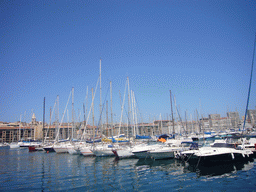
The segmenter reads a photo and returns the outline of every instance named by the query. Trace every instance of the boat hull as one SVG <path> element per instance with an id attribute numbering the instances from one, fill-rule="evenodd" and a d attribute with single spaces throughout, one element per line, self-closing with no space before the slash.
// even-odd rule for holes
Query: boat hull
<path id="1" fill-rule="evenodd" d="M 241 153 L 226 153 L 222 154 L 210 155 L 202 156 L 192 155 L 188 160 L 189 163 L 193 163 L 207 164 L 215 164 L 231 162 L 243 161 L 247 161 L 252 157 L 249 155 L 244 155 Z"/>
<path id="2" fill-rule="evenodd" d="M 115 156 L 113 152 L 112 153 L 112 149 L 107 149 L 109 150 L 93 150 L 93 154 L 94 152 L 95 156 L 100 157 L 106 157 Z"/>
<path id="3" fill-rule="evenodd" d="M 54 148 L 51 146 L 47 147 L 43 147 L 43 150 L 48 153 L 49 152 L 55 152 Z"/>
<path id="4" fill-rule="evenodd" d="M 175 152 L 173 151 L 164 151 L 160 152 L 149 152 L 150 157 L 156 160 L 159 159 L 165 159 L 174 158 L 175 156 Z"/>
<path id="5" fill-rule="evenodd" d="M 68 148 L 68 153 L 72 155 L 80 155 L 80 153 L 81 155 L 80 150 L 73 148 Z"/>
<path id="6" fill-rule="evenodd" d="M 119 149 L 117 150 L 113 150 L 113 152 L 115 155 L 116 156 L 119 158 L 132 158 L 136 156 L 132 153 L 132 151 L 128 149 Z"/>
<path id="7" fill-rule="evenodd" d="M 90 147 L 84 147 L 80 148 L 80 153 L 84 156 L 95 156 L 93 152 L 88 148 Z"/>
<path id="8" fill-rule="evenodd" d="M 53 147 L 56 153 L 68 153 L 68 149 L 65 147 Z"/>
<path id="9" fill-rule="evenodd" d="M 9 145 L 10 149 L 16 149 L 20 148 L 20 145 L 18 144 L 12 144 L 12 143 Z"/>
<path id="10" fill-rule="evenodd" d="M 142 159 L 150 158 L 150 153 L 149 155 L 148 151 L 139 151 L 135 152 L 132 152 L 137 158 Z"/>

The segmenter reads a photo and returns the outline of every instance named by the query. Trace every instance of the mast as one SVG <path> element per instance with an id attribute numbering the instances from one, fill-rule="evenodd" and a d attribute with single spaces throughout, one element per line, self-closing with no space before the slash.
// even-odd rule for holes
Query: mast
<path id="1" fill-rule="evenodd" d="M 182 126 L 182 122 L 177 108 L 176 99 L 175 95 L 174 94 L 174 99 L 175 111 L 175 115 L 178 120 L 177 121 L 177 125 L 178 133 L 181 134 L 181 130 L 180 123 Z"/>
<path id="2" fill-rule="evenodd" d="M 69 113 L 67 108 L 67 120 L 68 124 L 67 122 L 68 126 L 68 139 L 70 137 L 69 124 Z"/>
<path id="3" fill-rule="evenodd" d="M 57 95 L 57 105 L 56 103 L 57 107 L 55 114 L 55 119 L 56 117 L 55 122 L 55 137 L 56 135 L 55 141 L 58 141 L 59 139 L 58 133 L 59 131 L 59 95 Z M 58 135 L 58 139 L 57 137 Z"/>
<path id="4" fill-rule="evenodd" d="M 84 115 L 83 126 L 85 130 L 86 121 L 85 112 L 85 104 L 83 102 L 83 111 Z"/>
<path id="5" fill-rule="evenodd" d="M 100 113 L 98 114 L 101 114 L 102 110 L 102 93 L 101 78 L 101 58 L 100 61 L 100 75 L 99 73 L 100 77 Z M 100 118 L 100 128 L 101 134 L 103 130 L 102 129 L 102 118 Z"/>
<path id="6" fill-rule="evenodd" d="M 201 133 L 200 126 L 200 122 L 198 116 L 198 112 L 196 108 L 196 115 L 198 127 L 198 132 Z"/>
<path id="7" fill-rule="evenodd" d="M 139 133 L 138 118 L 137 109 L 135 96 L 134 91 L 132 91 L 134 102 L 134 108 L 135 122 L 136 132 Z"/>
<path id="8" fill-rule="evenodd" d="M 172 98 L 171 93 L 171 89 L 170 91 L 170 96 L 171 108 L 172 118 L 173 130 L 172 134 L 175 134 L 174 123 L 173 111 Z"/>
<path id="9" fill-rule="evenodd" d="M 72 130 L 71 137 L 73 141 L 74 124 L 74 87 L 72 87 Z"/>
<path id="10" fill-rule="evenodd" d="M 125 87 L 123 100 L 123 104 L 121 100 L 122 100 L 121 94 L 119 89 L 119 93 L 120 97 L 121 110 L 121 114 L 119 126 L 119 131 L 118 135 L 120 135 L 122 132 L 124 135 L 125 131 L 124 126 L 123 127 L 123 133 L 121 130 L 122 121 L 123 115 L 124 106 L 126 91 L 126 84 Z"/>
<path id="11" fill-rule="evenodd" d="M 94 122 L 94 101 L 93 88 L 92 89 L 92 119 L 93 123 L 92 121 L 93 125 L 93 141 L 95 137 L 95 133 Z"/>
<path id="12" fill-rule="evenodd" d="M 129 81 L 129 77 L 127 77 L 128 85 L 128 117 L 127 132 L 127 136 L 130 140 L 130 136 L 128 131 L 130 122 L 130 114 L 131 110 L 130 112 L 131 108 L 130 103 L 131 105 L 130 100 L 130 90 Z"/>
<path id="13" fill-rule="evenodd" d="M 255 35 L 255 39 L 254 43 L 253 56 L 251 70 L 250 80 L 248 93 L 247 102 L 245 114 L 245 116 L 244 120 L 242 134 L 244 131 L 245 125 L 247 114 L 248 107 L 249 103 L 250 93 L 251 87 L 252 75 L 253 71 L 254 59 L 255 53 L 256 39 L 256 33 Z"/>
<path id="14" fill-rule="evenodd" d="M 132 114 L 133 124 L 133 137 L 136 138 L 136 134 L 139 134 L 137 130 L 136 131 L 136 126 L 135 113 L 134 98 L 133 92 L 131 89 L 131 101 L 132 107 L 131 105 L 132 110 Z"/>
<path id="15" fill-rule="evenodd" d="M 112 83 L 110 80 L 110 92 L 111 106 L 111 120 L 112 132 L 111 133 L 113 137 L 113 127 L 114 129 L 113 123 L 113 119 L 112 106 Z"/>
<path id="16" fill-rule="evenodd" d="M 21 125 L 21 119 L 22 115 L 20 115 L 20 119 L 19 130 L 19 142 L 21 139 L 21 133 L 20 129 Z"/>
<path id="17" fill-rule="evenodd" d="M 50 117 L 49 128 L 51 126 L 52 114 L 52 107 L 50 107 Z M 48 131 L 46 132 L 45 141 L 47 138 L 47 133 L 49 130 L 48 128 Z M 52 139 L 53 139 L 53 138 L 52 137 Z"/>
<path id="18" fill-rule="evenodd" d="M 108 101 L 106 101 L 106 133 L 107 137 L 109 137 L 108 132 Z"/>
<path id="19" fill-rule="evenodd" d="M 187 111 L 185 111 L 185 126 L 186 124 L 185 128 L 186 126 L 185 132 L 186 138 L 187 136 Z"/>
<path id="20" fill-rule="evenodd" d="M 42 135 L 42 140 L 43 138 L 44 127 L 45 121 L 45 98 L 44 96 L 43 109 L 43 122 Z"/>
<path id="21" fill-rule="evenodd" d="M 86 100 L 86 116 L 89 114 L 87 113 L 88 111 L 88 85 L 87 87 Z M 85 124 L 87 123 L 86 121 Z"/>
<path id="22" fill-rule="evenodd" d="M 161 112 L 160 114 L 160 132 L 162 136 L 162 121 Z"/>

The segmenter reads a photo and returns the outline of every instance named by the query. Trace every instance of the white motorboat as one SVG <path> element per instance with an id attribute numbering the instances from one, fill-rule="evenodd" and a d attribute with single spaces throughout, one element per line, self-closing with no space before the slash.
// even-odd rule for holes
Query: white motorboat
<path id="1" fill-rule="evenodd" d="M 212 163 L 220 163 L 230 161 L 242 161 L 251 158 L 252 154 L 253 154 L 251 150 L 245 149 L 240 147 L 236 148 L 235 144 L 229 143 L 223 140 L 217 140 L 210 146 L 206 147 L 202 147 L 197 150 L 190 150 L 182 152 L 180 153 L 185 156 L 186 156 L 186 160 L 190 163 L 201 163 L 205 164 Z"/>
<path id="2" fill-rule="evenodd" d="M 138 145 L 133 148 L 132 152 L 137 158 L 142 159 L 151 158 L 149 154 L 150 149 L 151 150 L 155 150 L 153 149 L 158 148 L 162 145 L 159 143 L 152 145 L 148 145 L 144 144 Z"/>
<path id="3" fill-rule="evenodd" d="M 158 147 L 155 148 L 149 151 L 148 150 L 149 156 L 149 157 L 156 160 L 157 159 L 162 159 L 175 158 L 180 152 L 184 150 L 188 150 L 192 142 L 190 140 L 188 141 L 181 139 L 170 139 Z M 184 145 L 183 143 L 185 142 L 186 144 L 188 143 L 189 145 Z"/>

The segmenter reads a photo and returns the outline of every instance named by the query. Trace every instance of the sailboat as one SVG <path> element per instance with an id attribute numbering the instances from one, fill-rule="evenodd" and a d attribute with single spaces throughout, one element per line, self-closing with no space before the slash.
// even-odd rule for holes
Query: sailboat
<path id="1" fill-rule="evenodd" d="M 43 144 L 43 150 L 48 153 L 51 152 L 55 152 L 55 150 L 53 148 L 53 141 L 47 141 L 48 133 L 49 129 L 50 129 L 52 117 L 53 114 L 50 107 L 50 121 L 48 125 L 48 129 L 47 129 Z M 58 96 L 57 97 L 54 104 L 53 111 L 54 111 L 57 104 Z"/>
<path id="2" fill-rule="evenodd" d="M 57 127 L 57 132 L 54 144 L 53 145 L 53 149 L 54 149 L 56 153 L 68 153 L 68 146 L 70 146 L 71 142 L 69 138 L 64 139 L 60 139 L 60 131 L 64 118 L 65 114 L 67 110 L 67 107 L 72 93 L 72 99 L 73 97 L 74 88 L 72 88 L 72 91 L 70 93 L 65 109 L 62 117 L 60 125 L 58 120 L 58 118 L 56 123 Z M 60 105 L 57 105 L 57 108 L 59 108 L 58 106 Z M 58 111 L 57 109 L 57 113 L 58 115 Z"/>
<path id="3" fill-rule="evenodd" d="M 13 136 L 13 140 L 9 145 L 10 149 L 16 149 L 20 148 L 20 146 L 17 140 L 17 142 L 14 142 L 14 138 Z M 19 130 L 19 136 L 20 137 L 20 132 L 21 122 L 21 115 L 20 117 Z M 19 138 L 19 140 L 21 139 Z"/>
<path id="4" fill-rule="evenodd" d="M 116 157 L 120 158 L 118 159 L 129 158 L 134 158 L 135 156 L 136 155 L 132 152 L 136 149 L 134 148 L 139 145 L 140 148 L 142 143 L 143 142 L 134 142 L 134 139 L 131 139 L 130 134 L 130 130 L 128 129 L 132 129 L 131 131 L 134 138 L 136 137 L 136 128 L 137 120 L 136 113 L 135 98 L 134 93 L 131 89 L 130 91 L 129 80 L 129 79 L 127 76 L 127 80 L 128 100 L 128 109 L 127 128 L 127 134 L 128 140 L 126 139 L 125 138 L 122 142 L 119 138 L 121 134 L 120 133 L 120 129 L 122 121 L 124 106 L 125 99 L 126 87 L 125 88 L 123 101 L 121 115 L 119 126 L 119 134 L 117 142 L 116 139 L 113 138 L 114 141 L 118 143 L 118 145 L 112 150 Z M 130 108 L 132 111 L 132 118 L 130 118 Z M 130 121 L 132 121 L 133 125 L 129 126 L 130 125 Z"/>
<path id="5" fill-rule="evenodd" d="M 95 92 L 93 92 L 93 87 L 92 90 L 92 100 L 89 112 L 87 116 L 86 124 L 85 124 L 83 133 L 80 140 L 85 141 L 81 146 L 79 146 L 80 153 L 84 156 L 95 156 L 95 154 L 93 152 L 93 147 L 95 136 L 94 119 L 94 103 L 95 95 L 97 90 L 98 84 L 100 78 L 98 78 L 96 85 Z M 93 127 L 93 140 L 90 141 L 86 140 L 86 130 L 88 125 L 87 125 L 89 118 L 91 114 L 91 110 L 92 111 Z"/>

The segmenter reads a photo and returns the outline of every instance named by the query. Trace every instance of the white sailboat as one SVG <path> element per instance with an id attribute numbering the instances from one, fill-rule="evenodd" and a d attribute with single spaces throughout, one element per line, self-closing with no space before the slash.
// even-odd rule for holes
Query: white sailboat
<path id="1" fill-rule="evenodd" d="M 102 157 L 110 156 L 114 156 L 114 153 L 112 152 L 113 148 L 113 145 L 111 144 L 99 143 L 99 144 L 93 147 L 92 152 L 93 152 L 95 156 Z"/>
<path id="2" fill-rule="evenodd" d="M 20 145 L 18 141 L 16 142 L 14 142 L 14 138 L 13 136 L 13 140 L 9 145 L 10 149 L 16 149 L 20 148 Z M 20 134 L 21 120 L 21 115 L 20 117 L 19 130 L 19 141 L 20 139 Z"/>
<path id="3" fill-rule="evenodd" d="M 85 144 L 79 148 L 81 154 L 86 157 L 87 156 L 95 156 L 93 152 L 92 151 L 92 145 L 86 144 Z"/>
<path id="4" fill-rule="evenodd" d="M 125 146 L 121 147 L 120 149 L 114 149 L 112 150 L 116 157 L 123 159 L 124 158 L 131 158 L 136 156 L 131 152 L 133 151 L 133 147 L 129 146 L 127 146 L 123 147 Z"/>
<path id="5" fill-rule="evenodd" d="M 20 148 L 20 144 L 19 146 L 18 142 L 13 142 L 9 144 L 10 149 L 16 149 Z"/>
<path id="6" fill-rule="evenodd" d="M 60 136 L 60 129 L 66 112 L 69 101 L 70 98 L 73 91 L 73 87 L 71 91 L 65 108 L 60 125 L 59 124 L 58 118 L 59 116 L 59 111 L 58 113 L 59 107 L 59 96 L 57 96 L 57 116 L 56 114 L 57 118 L 57 123 L 56 121 L 57 128 L 57 132 L 55 140 L 55 143 L 53 145 L 53 149 L 54 149 L 56 153 L 68 153 L 68 147 L 70 144 L 69 138 L 67 139 L 60 140 L 59 138 Z"/>

